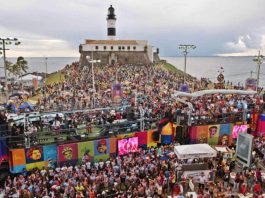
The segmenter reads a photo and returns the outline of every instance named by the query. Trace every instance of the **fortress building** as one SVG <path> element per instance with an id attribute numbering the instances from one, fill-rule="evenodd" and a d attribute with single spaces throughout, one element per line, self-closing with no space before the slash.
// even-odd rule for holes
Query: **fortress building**
<path id="1" fill-rule="evenodd" d="M 142 63 L 147 64 L 160 61 L 158 56 L 159 50 L 148 44 L 148 41 L 144 40 L 116 40 L 116 21 L 117 19 L 115 14 L 115 10 L 112 5 L 108 8 L 107 23 L 107 32 L 108 40 L 98 40 L 86 39 L 84 44 L 79 45 L 80 59 L 80 65 L 83 66 L 88 65 L 87 57 L 93 57 L 94 60 L 99 59 L 102 64 L 113 64 L 117 63 L 122 64 L 135 64 Z"/>

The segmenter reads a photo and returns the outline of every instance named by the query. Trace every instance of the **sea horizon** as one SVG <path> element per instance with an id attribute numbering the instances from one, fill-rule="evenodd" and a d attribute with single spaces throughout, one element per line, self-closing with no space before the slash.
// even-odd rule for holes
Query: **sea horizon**
<path id="1" fill-rule="evenodd" d="M 224 69 L 225 80 L 235 83 L 235 84 L 240 83 L 242 86 L 247 78 L 251 77 L 251 71 L 253 71 L 253 76 L 255 78 L 256 64 L 253 60 L 253 56 L 195 56 L 187 56 L 187 73 L 199 79 L 202 77 L 208 78 L 215 83 L 218 71 L 222 66 Z M 24 57 L 28 62 L 29 68 L 28 73 L 39 72 L 41 73 L 46 71 L 46 65 L 45 58 L 47 58 L 47 69 L 48 73 L 53 73 L 62 69 L 68 64 L 70 64 L 73 62 L 79 61 L 79 57 L 74 56 L 72 57 Z M 178 69 L 183 71 L 184 65 L 184 56 L 161 56 L 160 59 L 166 61 L 174 66 Z M 265 70 L 262 64 L 261 66 L 260 77 L 260 85 L 265 87 Z M 0 68 L 1 66 L 0 72 L 2 77 L 4 74 L 3 67 L 3 56 L 0 61 Z M 14 63 L 16 61 L 16 57 L 7 57 L 7 61 L 8 60 Z"/>

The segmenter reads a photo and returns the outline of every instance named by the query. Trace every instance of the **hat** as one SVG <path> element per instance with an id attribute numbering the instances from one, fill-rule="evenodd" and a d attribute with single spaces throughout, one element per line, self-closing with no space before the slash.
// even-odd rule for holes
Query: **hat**
<path id="1" fill-rule="evenodd" d="M 107 145 L 107 143 L 105 139 L 101 139 L 100 141 L 99 139 L 98 145 Z"/>

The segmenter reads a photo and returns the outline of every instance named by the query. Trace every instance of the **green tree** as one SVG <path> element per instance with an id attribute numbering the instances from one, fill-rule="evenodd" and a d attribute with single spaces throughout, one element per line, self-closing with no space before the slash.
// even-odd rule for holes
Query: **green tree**
<path id="1" fill-rule="evenodd" d="M 10 75 L 11 74 L 12 74 L 17 77 L 21 77 L 23 74 L 27 73 L 28 67 L 28 63 L 24 58 L 20 56 L 21 57 L 18 57 L 16 62 L 14 65 L 12 62 L 8 61 L 6 61 L 6 68 Z"/>
<path id="2" fill-rule="evenodd" d="M 8 61 L 6 61 L 6 71 L 7 69 L 9 76 L 11 74 L 15 75 L 16 73 L 16 68 L 12 62 Z"/>
<path id="3" fill-rule="evenodd" d="M 22 76 L 23 74 L 27 73 L 28 67 L 28 62 L 21 56 L 20 55 L 17 59 L 16 63 L 15 64 L 15 68 L 16 66 L 18 76 Z"/>

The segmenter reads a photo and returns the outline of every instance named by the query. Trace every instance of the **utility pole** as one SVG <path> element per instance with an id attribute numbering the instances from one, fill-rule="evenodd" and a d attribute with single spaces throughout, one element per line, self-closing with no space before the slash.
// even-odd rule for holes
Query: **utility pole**
<path id="1" fill-rule="evenodd" d="M 2 48 L 0 48 L 3 52 L 4 67 L 5 79 L 5 88 L 6 100 L 6 104 L 8 100 L 8 86 L 7 73 L 6 56 L 6 50 L 10 50 L 8 49 L 6 49 L 6 45 L 10 45 L 14 42 L 15 45 L 18 45 L 22 43 L 20 42 L 19 42 L 17 38 L 1 38 L 0 36 L 0 44 L 2 44 Z M 1 50 L 0 53 L 1 54 L 2 54 Z"/>
<path id="2" fill-rule="evenodd" d="M 189 53 L 188 50 L 193 49 L 197 48 L 196 47 L 195 45 L 189 44 L 183 44 L 179 45 L 179 50 L 181 50 L 184 56 L 184 84 L 186 80 L 186 64 L 187 54 Z"/>
<path id="3" fill-rule="evenodd" d="M 260 54 L 260 49 L 258 55 L 254 57 L 253 61 L 256 62 L 257 66 L 257 72 L 256 70 L 257 74 L 257 78 L 256 76 L 257 82 L 257 92 L 258 90 L 259 85 L 260 71 L 260 67 L 264 60 L 264 56 Z"/>
<path id="4" fill-rule="evenodd" d="M 95 87 L 95 80 L 94 67 L 94 63 L 99 63 L 102 61 L 100 60 L 94 60 L 93 57 L 93 50 L 92 48 L 91 57 L 87 56 L 87 59 L 90 64 L 91 62 L 92 68 L 91 67 L 92 71 L 92 84 L 93 94 L 92 92 L 93 96 L 92 107 L 94 110 L 95 106 L 95 90 L 96 92 Z"/>
<path id="5" fill-rule="evenodd" d="M 48 58 L 46 56 L 45 58 L 45 68 L 46 66 L 45 70 L 46 68 L 45 73 L 45 84 L 47 80 L 47 62 Z"/>

